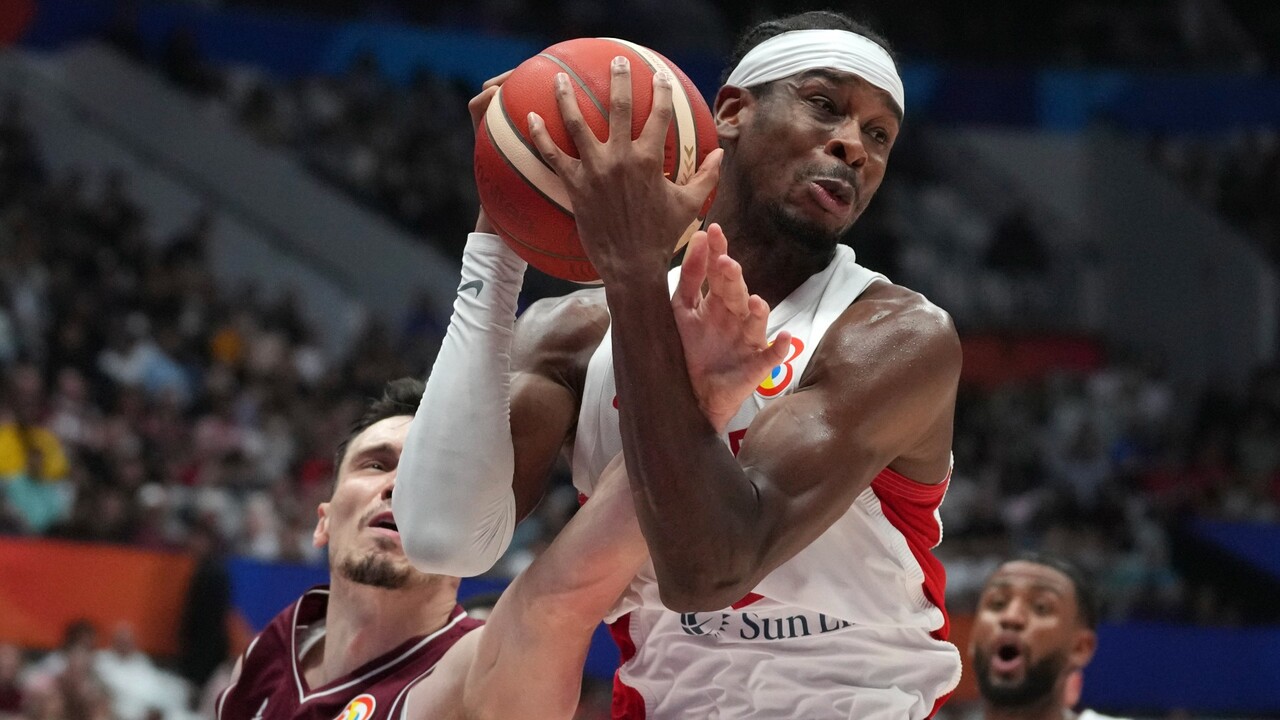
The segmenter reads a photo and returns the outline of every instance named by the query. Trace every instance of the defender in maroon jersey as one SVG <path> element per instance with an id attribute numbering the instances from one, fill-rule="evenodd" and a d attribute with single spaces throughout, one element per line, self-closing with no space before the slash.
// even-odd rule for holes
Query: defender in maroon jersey
<path id="1" fill-rule="evenodd" d="M 625 469 L 619 459 L 611 468 L 612 481 L 586 509 L 578 513 L 557 539 L 503 594 L 486 625 L 465 615 L 456 598 L 458 578 L 419 572 L 407 563 L 390 506 L 405 434 L 423 391 L 423 382 L 406 378 L 389 384 L 384 397 L 370 406 L 339 451 L 333 497 L 319 506 L 314 543 L 329 547 L 331 586 L 311 589 L 270 623 L 242 655 L 216 707 L 219 720 L 380 720 L 384 718 L 570 718 L 577 706 L 583 665 L 592 632 L 647 556 L 626 487 Z M 536 680 L 529 679 L 529 668 L 537 668 Z"/>

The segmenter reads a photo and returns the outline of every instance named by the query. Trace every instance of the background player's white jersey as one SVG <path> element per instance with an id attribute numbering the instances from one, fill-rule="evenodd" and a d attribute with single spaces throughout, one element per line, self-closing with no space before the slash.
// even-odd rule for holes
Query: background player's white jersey
<path id="1" fill-rule="evenodd" d="M 765 578 L 753 593 L 721 612 L 680 614 L 665 609 L 659 600 L 651 564 L 635 580 L 614 614 L 612 629 L 624 657 L 615 683 L 614 718 L 925 718 L 960 680 L 960 659 L 955 647 L 944 641 L 949 627 L 942 603 L 945 575 L 930 551 L 942 537 L 937 510 L 947 484 L 920 484 L 885 469 L 836 522 L 814 542 Z M 793 391 L 826 330 L 871 283 L 885 278 L 856 264 L 852 249 L 838 245 L 835 259 L 774 308 L 768 321 L 769 338 L 786 328 L 794 337 L 789 358 L 771 373 L 728 425 L 725 439 L 735 454 L 750 439 L 746 428 L 766 404 Z M 606 336 L 590 361 L 574 450 L 574 483 L 588 497 L 602 470 L 621 448 L 610 338 Z M 669 276 L 673 289 L 679 270 Z"/>
<path id="2" fill-rule="evenodd" d="M 1127 718 L 1123 718 L 1103 715 L 1087 708 L 1081 712 L 1077 717 L 1077 720 L 1128 720 Z"/>

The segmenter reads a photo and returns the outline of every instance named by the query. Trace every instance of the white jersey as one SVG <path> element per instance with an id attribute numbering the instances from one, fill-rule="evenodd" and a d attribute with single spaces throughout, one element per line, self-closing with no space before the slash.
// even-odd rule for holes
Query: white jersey
<path id="1" fill-rule="evenodd" d="M 623 656 L 615 682 L 614 718 L 695 718 L 916 719 L 928 717 L 960 681 L 960 656 L 946 640 L 949 625 L 942 603 L 946 575 L 930 550 L 942 539 L 938 509 L 947 484 L 923 485 L 885 469 L 825 533 L 765 578 L 750 595 L 721 612 L 681 614 L 664 609 L 659 599 L 651 563 L 638 575 L 611 618 L 611 629 Z M 751 421 L 766 404 L 793 391 L 826 330 L 872 282 L 886 279 L 856 264 L 852 249 L 840 245 L 830 266 L 807 280 L 772 311 L 769 320 L 769 338 L 786 328 L 793 336 L 791 356 L 771 373 L 728 425 L 725 438 L 735 455 L 746 440 Z M 610 337 L 606 336 L 590 360 L 574 449 L 573 476 L 578 490 L 589 497 L 605 465 L 621 450 Z M 679 270 L 669 276 L 673 289 Z"/>
<path id="2" fill-rule="evenodd" d="M 1123 718 L 1104 715 L 1089 709 L 1085 709 L 1077 716 L 1077 720 L 1131 720 L 1128 718 Z"/>

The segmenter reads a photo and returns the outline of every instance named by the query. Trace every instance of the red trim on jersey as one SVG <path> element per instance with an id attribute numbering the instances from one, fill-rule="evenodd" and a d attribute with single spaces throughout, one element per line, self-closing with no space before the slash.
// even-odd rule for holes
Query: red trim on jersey
<path id="1" fill-rule="evenodd" d="M 609 631 L 620 652 L 620 669 L 615 671 L 611 711 L 612 720 L 643 720 L 646 716 L 644 699 L 636 689 L 625 684 L 620 677 L 621 667 L 631 660 L 636 655 L 636 648 L 629 631 L 631 613 L 619 617 L 615 622 L 608 625 Z"/>
<path id="2" fill-rule="evenodd" d="M 944 567 L 931 551 L 941 540 L 942 528 L 935 514 L 949 485 L 949 478 L 935 485 L 926 485 L 912 480 L 886 467 L 872 482 L 872 488 L 880 502 L 883 513 L 892 526 L 904 535 L 910 550 L 924 572 L 923 593 L 927 600 L 942 611 L 943 625 L 931 633 L 937 640 L 948 640 L 950 627 L 949 618 L 944 604 L 946 576 Z"/>
<path id="3" fill-rule="evenodd" d="M 927 718 L 933 718 L 944 704 L 950 699 L 954 691 L 945 694 L 938 698 Z"/>
<path id="4" fill-rule="evenodd" d="M 763 596 L 753 592 L 750 592 L 731 606 L 732 609 L 737 610 L 748 606 L 765 598 Z"/>
<path id="5" fill-rule="evenodd" d="M 945 569 L 931 551 L 941 542 L 942 529 L 936 513 L 949 484 L 950 474 L 940 484 L 928 485 L 910 479 L 886 467 L 872 482 L 873 491 L 879 499 L 882 511 L 890 524 L 904 536 L 910 550 L 924 573 L 922 588 L 925 598 L 942 612 L 943 625 L 930 634 L 936 639 L 945 641 L 949 639 L 950 621 L 944 602 L 946 578 Z M 928 716 L 932 718 L 952 694 L 948 693 L 938 698 Z"/>

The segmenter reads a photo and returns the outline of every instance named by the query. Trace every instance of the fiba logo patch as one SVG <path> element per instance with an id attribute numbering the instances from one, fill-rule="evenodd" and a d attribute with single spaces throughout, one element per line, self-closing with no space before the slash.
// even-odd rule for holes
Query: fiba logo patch
<path id="1" fill-rule="evenodd" d="M 351 700 L 345 708 L 334 720 L 367 720 L 371 718 L 376 707 L 376 701 L 375 697 L 369 694 L 362 694 Z"/>
<path id="2" fill-rule="evenodd" d="M 718 636 L 724 629 L 730 617 L 729 613 L 682 613 L 680 618 L 682 630 L 688 635 L 697 636 Z"/>
<path id="3" fill-rule="evenodd" d="M 782 394 L 795 378 L 795 371 L 791 363 L 797 359 L 804 350 L 805 346 L 802 340 L 793 336 L 790 341 L 791 349 L 786 359 L 780 364 L 772 369 L 769 374 L 757 388 L 755 393 L 766 398 L 771 398 Z"/>

